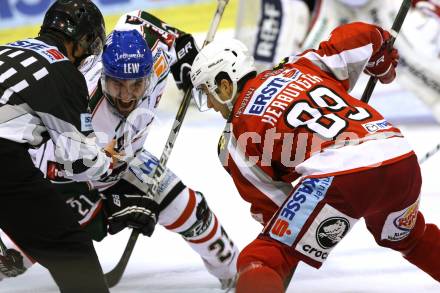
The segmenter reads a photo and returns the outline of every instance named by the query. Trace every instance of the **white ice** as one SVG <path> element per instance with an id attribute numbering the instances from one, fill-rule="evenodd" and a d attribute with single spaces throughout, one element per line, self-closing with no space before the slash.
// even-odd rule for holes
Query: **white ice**
<path id="1" fill-rule="evenodd" d="M 403 259 L 399 253 L 377 246 L 372 237 L 367 231 L 363 221 L 359 221 L 350 233 L 338 244 L 320 270 L 316 270 L 303 264 L 298 267 L 287 292 L 312 293 L 409 293 L 418 292 L 429 293 L 440 292 L 440 285 L 427 275 Z M 255 238 L 261 230 L 261 226 L 251 218 L 248 204 L 241 199 L 228 175 L 219 163 L 216 152 L 218 139 L 225 123 L 216 112 L 199 113 L 192 106 L 188 112 L 170 159 L 168 166 L 189 186 L 204 193 L 210 206 L 226 229 L 229 235 L 240 249 Z M 200 293 L 221 292 L 218 281 L 207 272 L 197 254 L 189 248 L 179 235 L 174 234 L 158 226 L 152 238 L 140 237 L 122 280 L 111 292 L 188 293 Z M 376 89 L 372 102 L 387 118 L 399 125 L 419 156 L 440 142 L 440 127 L 434 123 L 428 109 L 412 95 L 402 90 L 396 84 Z M 427 222 L 440 223 L 440 191 L 438 187 L 436 168 L 440 165 L 440 153 L 422 165 L 424 183 L 422 191 L 421 207 Z M 147 141 L 147 148 L 159 156 L 166 140 L 180 100 L 178 92 L 171 87 L 169 93 L 162 98 L 158 118 Z M 13 292 L 57 292 L 57 288 L 46 270 L 39 265 L 35 265 L 21 277 L 0 281 L 0 293 Z M 123 251 L 130 232 L 126 230 L 116 235 L 108 237 L 95 245 L 104 271 L 109 271 L 118 261 Z M 358 96 L 366 82 L 363 78 L 354 93 Z"/>

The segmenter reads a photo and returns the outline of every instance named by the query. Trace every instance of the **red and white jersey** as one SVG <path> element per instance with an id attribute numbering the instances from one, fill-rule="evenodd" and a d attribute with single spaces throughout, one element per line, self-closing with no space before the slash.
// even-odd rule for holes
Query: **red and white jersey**
<path id="1" fill-rule="evenodd" d="M 363 23 L 352 23 L 335 29 L 329 40 L 321 43 L 319 49 L 306 51 L 299 55 L 291 57 L 283 67 L 277 70 L 263 72 L 246 84 L 236 101 L 227 125 L 219 144 L 219 155 L 224 166 L 231 175 L 242 197 L 252 204 L 251 211 L 260 221 L 266 222 L 290 193 L 292 189 L 291 183 L 300 177 L 322 177 L 356 172 L 395 162 L 413 154 L 412 150 L 400 131 L 369 105 L 351 96 L 346 92 L 353 88 L 370 57 L 379 50 L 383 42 L 379 27 Z"/>

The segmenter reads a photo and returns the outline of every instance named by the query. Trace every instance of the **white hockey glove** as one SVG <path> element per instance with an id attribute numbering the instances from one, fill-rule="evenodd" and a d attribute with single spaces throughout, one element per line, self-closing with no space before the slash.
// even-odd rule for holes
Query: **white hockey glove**
<path id="1" fill-rule="evenodd" d="M 22 274 L 26 271 L 26 267 L 24 265 L 23 261 L 23 257 L 20 252 L 14 249 L 7 249 L 1 254 L 0 255 L 0 276 L 2 275 L 6 277 L 15 277 Z"/>
<path id="2" fill-rule="evenodd" d="M 108 232 L 111 234 L 115 234 L 127 227 L 129 227 L 140 230 L 141 233 L 147 236 L 151 236 L 154 230 L 157 220 L 158 209 L 159 207 L 157 203 L 143 192 L 133 185 L 122 179 L 117 183 L 103 192 L 105 197 L 104 204 L 104 208 L 108 221 Z"/>

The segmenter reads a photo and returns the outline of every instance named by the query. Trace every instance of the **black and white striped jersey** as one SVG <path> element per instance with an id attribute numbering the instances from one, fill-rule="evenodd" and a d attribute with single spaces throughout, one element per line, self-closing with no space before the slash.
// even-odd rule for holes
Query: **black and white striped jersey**
<path id="1" fill-rule="evenodd" d="M 63 164 L 68 176 L 75 180 L 83 180 L 98 179 L 109 170 L 110 160 L 95 143 L 92 138 L 85 137 L 92 134 L 91 115 L 88 110 L 88 92 L 84 77 L 60 50 L 63 46 L 58 44 L 47 36 L 34 39 L 27 39 L 0 46 L 0 138 L 35 147 L 40 145 L 50 138 L 56 146 L 56 160 Z"/>

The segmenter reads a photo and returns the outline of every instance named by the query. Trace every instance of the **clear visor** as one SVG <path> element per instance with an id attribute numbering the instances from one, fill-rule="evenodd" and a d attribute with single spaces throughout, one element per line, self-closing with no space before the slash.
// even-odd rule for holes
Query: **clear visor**
<path id="1" fill-rule="evenodd" d="M 150 81 L 150 76 L 137 79 L 132 79 L 126 80 L 114 78 L 106 75 L 102 75 L 101 81 L 103 92 L 107 98 L 118 111 L 121 114 L 126 117 L 135 109 L 139 101 L 147 95 L 147 91 L 149 87 Z"/>
<path id="2" fill-rule="evenodd" d="M 101 54 L 103 49 L 103 44 L 102 40 L 98 35 L 89 46 L 89 50 L 88 50 L 90 54 L 97 56 Z"/>
<path id="3" fill-rule="evenodd" d="M 192 91 L 193 97 L 196 104 L 199 109 L 199 111 L 203 112 L 209 110 L 208 103 L 208 96 L 209 92 L 208 88 L 205 84 L 201 84 L 201 85 L 194 87 Z"/>
<path id="4" fill-rule="evenodd" d="M 92 39 L 92 37 L 85 35 L 80 39 L 79 43 L 81 47 L 85 49 L 85 53 L 88 55 L 93 55 L 97 56 L 101 54 L 103 49 L 103 44 L 102 39 L 98 36 L 94 39 Z"/>

